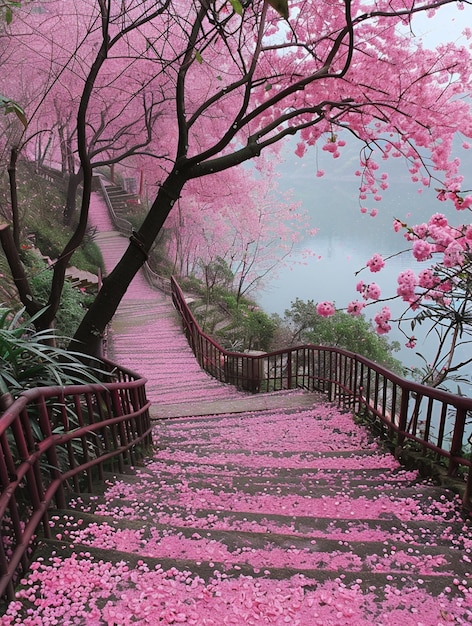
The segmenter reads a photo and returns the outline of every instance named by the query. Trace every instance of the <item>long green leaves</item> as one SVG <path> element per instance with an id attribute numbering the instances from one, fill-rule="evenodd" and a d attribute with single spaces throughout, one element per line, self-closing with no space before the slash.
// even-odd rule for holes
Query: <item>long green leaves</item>
<path id="1" fill-rule="evenodd" d="M 14 397 L 26 389 L 39 386 L 61 386 L 77 384 L 96 383 L 102 381 L 106 373 L 100 368 L 100 361 L 87 357 L 87 362 L 83 362 L 81 353 L 68 351 L 51 345 L 56 338 L 53 330 L 35 331 L 31 326 L 31 320 L 24 319 L 24 308 L 15 314 L 8 308 L 0 308 L 0 376 L 8 390 Z"/>

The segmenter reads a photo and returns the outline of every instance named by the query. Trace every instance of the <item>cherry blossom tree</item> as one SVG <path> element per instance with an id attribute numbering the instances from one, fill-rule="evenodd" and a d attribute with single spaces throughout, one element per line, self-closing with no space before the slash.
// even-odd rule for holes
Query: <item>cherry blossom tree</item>
<path id="1" fill-rule="evenodd" d="M 301 158 L 308 146 L 318 144 L 337 160 L 347 140 L 359 140 L 364 147 L 359 170 L 361 199 L 367 204 L 370 197 L 378 201 L 388 181 L 379 164 L 381 160 L 402 156 L 408 161 L 411 174 L 428 184 L 437 177 L 446 191 L 460 189 L 459 161 L 451 156 L 453 136 L 460 130 L 465 136 L 472 136 L 472 118 L 469 102 L 461 96 L 468 91 L 470 76 L 470 50 L 448 43 L 431 52 L 414 39 L 414 15 L 438 10 L 451 0 L 409 2 L 377 0 L 374 4 L 348 0 L 335 5 L 302 0 L 290 2 L 287 20 L 266 1 L 208 0 L 185 2 L 178 0 L 105 2 L 81 1 L 79 11 L 88 27 L 77 21 L 76 38 L 87 42 L 92 55 L 75 54 L 82 76 L 81 94 L 77 102 L 77 152 L 84 180 L 79 231 L 55 270 L 60 277 L 86 222 L 94 157 L 91 151 L 93 119 L 101 119 L 101 102 L 111 102 L 118 92 L 124 69 L 137 76 L 149 76 L 144 80 L 160 109 L 152 131 L 152 139 L 141 158 L 155 159 L 154 170 L 160 187 L 145 219 L 116 268 L 111 273 L 76 333 L 76 339 L 92 352 L 131 281 L 144 262 L 155 239 L 189 182 L 222 172 L 267 153 L 275 153 L 284 138 L 299 134 L 296 152 Z M 108 121 L 115 114 L 105 108 L 103 115 Z M 470 12 L 468 1 L 459 5 Z M 56 2 L 42 4 L 53 9 Z"/>
<path id="2" fill-rule="evenodd" d="M 279 194 L 271 177 L 266 176 L 255 181 L 253 172 L 240 167 L 214 175 L 215 183 L 218 187 L 217 195 L 212 184 L 212 177 L 190 181 L 164 226 L 167 256 L 174 261 L 174 273 L 183 276 L 191 274 L 201 277 L 205 275 L 208 268 L 214 266 L 215 262 L 224 263 L 233 278 L 228 288 L 234 289 L 238 303 L 242 296 L 254 290 L 265 277 L 269 273 L 289 255 L 293 247 L 307 227 L 305 218 L 288 194 Z"/>
<path id="3" fill-rule="evenodd" d="M 420 264 L 419 269 L 407 269 L 398 274 L 396 295 L 392 296 L 405 303 L 405 309 L 398 319 L 393 321 L 389 306 L 384 304 L 375 317 L 377 332 L 384 334 L 390 332 L 392 323 L 396 323 L 405 336 L 407 348 L 416 348 L 415 329 L 425 322 L 428 326 L 427 333 L 435 338 L 435 352 L 432 359 L 428 360 L 420 354 L 424 362 L 424 367 L 415 371 L 422 383 L 437 387 L 442 385 L 445 381 L 470 382 L 470 377 L 463 373 L 464 368 L 472 362 L 469 348 L 472 341 L 472 225 L 466 224 L 452 225 L 444 213 L 435 213 L 427 222 L 412 226 L 395 219 L 394 226 L 396 231 L 403 234 L 409 245 L 407 252 L 411 252 L 412 259 Z M 470 212 L 472 205 L 472 193 L 462 194 L 439 189 L 439 200 L 453 202 L 458 210 Z M 368 263 L 370 270 L 375 272 L 380 271 L 388 261 L 376 253 Z M 374 301 L 379 301 L 381 294 L 376 292 Z M 368 292 L 370 287 L 363 284 L 364 294 Z"/>
<path id="4" fill-rule="evenodd" d="M 65 212 L 66 221 L 70 221 L 75 206 L 77 186 L 83 181 L 83 191 L 80 214 L 70 239 L 55 265 L 50 296 L 44 313 L 35 317 L 38 327 L 48 327 L 54 319 L 59 305 L 67 264 L 86 233 L 93 168 L 115 163 L 138 153 L 149 144 L 153 125 L 157 117 L 156 96 L 146 90 L 150 76 L 135 75 L 133 56 L 128 53 L 128 43 L 117 54 L 113 75 L 103 71 L 98 82 L 97 77 L 107 57 L 107 43 L 103 39 L 105 5 L 94 15 L 94 3 L 65 3 L 52 1 L 42 3 L 32 2 L 21 11 L 19 6 L 8 35 L 1 38 L 5 60 L 1 81 L 22 105 L 21 110 L 14 100 L 7 100 L 8 107 L 18 116 L 24 112 L 25 130 L 12 146 L 8 172 L 14 172 L 18 155 L 22 150 L 31 156 L 31 142 L 41 140 L 49 146 L 56 163 L 61 163 L 69 179 Z M 15 186 L 11 175 L 13 239 L 7 228 L 2 227 L 0 237 L 21 299 L 30 315 L 36 315 L 43 307 L 34 298 L 19 257 L 19 226 L 13 197 Z M 163 9 L 159 7 L 137 22 L 144 23 Z M 8 124 L 3 137 L 8 148 L 12 124 Z M 124 27 L 116 42 L 118 46 L 127 31 Z M 40 161 L 44 159 L 44 152 L 39 148 Z M 55 143 L 58 137 L 60 142 L 54 153 Z"/>

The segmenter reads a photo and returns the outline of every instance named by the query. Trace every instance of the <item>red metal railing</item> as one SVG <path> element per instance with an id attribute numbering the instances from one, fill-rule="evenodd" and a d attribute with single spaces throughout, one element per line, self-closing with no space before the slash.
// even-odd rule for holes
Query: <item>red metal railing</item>
<path id="1" fill-rule="evenodd" d="M 151 443 L 151 424 L 145 390 L 146 379 L 106 361 L 115 382 L 111 382 L 77 386 L 36 388 L 23 393 L 0 417 L 0 481 L 2 489 L 0 497 L 0 595 L 12 600 L 15 580 L 27 569 L 35 536 L 41 530 L 44 537 L 50 537 L 48 510 L 53 503 L 59 508 L 66 507 L 68 490 L 77 493 L 92 490 L 94 480 L 103 478 L 104 470 L 123 471 L 126 464 L 133 464 Z"/>
<path id="2" fill-rule="evenodd" d="M 468 509 L 472 507 L 471 496 L 472 476 L 470 455 L 472 424 L 472 399 L 438 390 L 409 381 L 359 355 L 335 348 L 310 345 L 304 345 L 260 355 L 255 355 L 226 351 L 201 330 L 186 302 L 182 291 L 176 281 L 172 279 L 172 296 L 174 304 L 182 319 L 183 327 L 191 347 L 201 366 L 219 380 L 251 392 L 262 392 L 298 388 L 325 393 L 330 401 L 338 402 L 353 411 L 370 415 L 382 428 L 387 437 L 398 446 L 412 445 L 425 455 L 446 465 L 449 476 L 463 476 L 466 481 L 464 504 Z"/>

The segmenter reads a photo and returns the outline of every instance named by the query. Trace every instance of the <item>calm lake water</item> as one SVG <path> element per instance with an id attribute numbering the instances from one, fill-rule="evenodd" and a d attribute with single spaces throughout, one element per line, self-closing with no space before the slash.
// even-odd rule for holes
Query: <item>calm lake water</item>
<path id="1" fill-rule="evenodd" d="M 300 242 L 291 255 L 290 264 L 285 264 L 267 279 L 263 289 L 255 296 L 266 312 L 282 314 L 296 298 L 316 301 L 333 300 L 338 308 L 343 308 L 350 301 L 360 297 L 354 288 L 358 280 L 379 283 L 384 298 L 396 292 L 398 272 L 410 267 L 417 273 L 422 267 L 407 253 L 388 260 L 382 272 L 374 273 L 364 269 L 356 278 L 356 272 L 365 267 L 366 262 L 376 251 L 385 258 L 407 247 L 402 234 L 394 232 L 392 225 L 394 216 L 412 225 L 424 222 L 435 212 L 446 213 L 453 224 L 470 217 L 456 212 L 452 204 L 438 202 L 434 188 L 422 188 L 422 193 L 417 193 L 420 186 L 411 183 L 405 162 L 388 163 L 390 189 L 383 192 L 383 201 L 376 203 L 364 202 L 369 209 L 374 206 L 379 210 L 376 217 L 361 213 L 358 196 L 359 178 L 354 175 L 358 160 L 356 155 L 330 162 L 323 152 L 323 163 L 316 163 L 316 153 L 308 154 L 301 160 L 287 149 L 284 163 L 279 166 L 280 177 L 279 185 L 282 190 L 292 189 L 294 200 L 299 200 L 310 217 L 310 227 L 319 229 L 317 234 Z M 422 362 L 415 352 L 419 352 L 431 359 L 435 344 L 425 339 L 425 332 L 417 327 L 414 334 L 419 338 L 416 350 L 404 348 L 395 355 L 408 366 L 419 366 Z M 392 324 L 391 338 L 399 341 L 403 347 L 407 339 Z M 395 315 L 399 315 L 404 309 L 401 302 L 397 300 L 388 304 Z M 381 305 L 375 304 L 365 309 L 367 317 L 373 317 Z M 318 166 L 327 172 L 323 178 L 316 178 Z M 307 257 L 304 250 L 309 250 L 311 255 Z"/>

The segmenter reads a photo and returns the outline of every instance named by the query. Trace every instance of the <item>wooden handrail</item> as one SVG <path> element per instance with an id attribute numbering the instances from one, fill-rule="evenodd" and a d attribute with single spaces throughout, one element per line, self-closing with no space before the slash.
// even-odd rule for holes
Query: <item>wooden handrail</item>
<path id="1" fill-rule="evenodd" d="M 13 600 L 15 582 L 27 568 L 34 539 L 40 526 L 45 538 L 50 536 L 48 509 L 54 504 L 61 509 L 66 506 L 67 485 L 76 493 L 92 491 L 94 480 L 103 478 L 104 469 L 123 472 L 126 464 L 134 464 L 139 454 L 151 446 L 151 425 L 145 389 L 146 379 L 109 361 L 104 361 L 113 378 L 109 382 L 61 387 L 46 387 L 31 389 L 21 394 L 0 416 L 0 521 L 0 595 Z"/>

